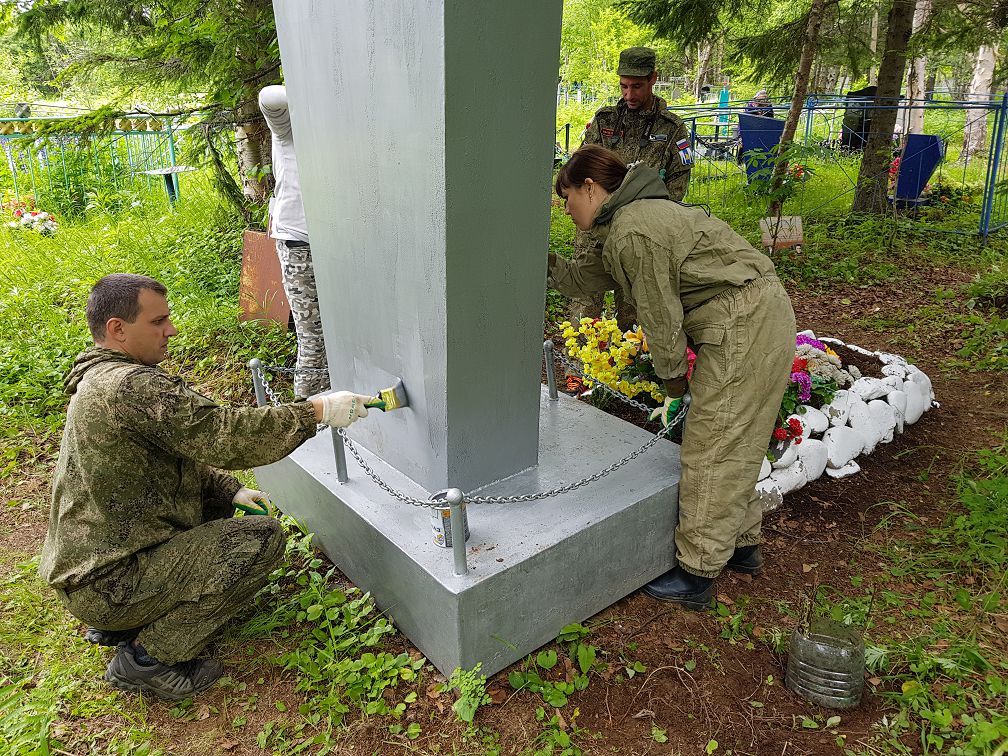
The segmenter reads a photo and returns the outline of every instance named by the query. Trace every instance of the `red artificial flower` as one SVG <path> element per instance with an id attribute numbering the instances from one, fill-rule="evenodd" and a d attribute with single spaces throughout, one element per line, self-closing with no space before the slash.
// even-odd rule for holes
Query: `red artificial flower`
<path id="1" fill-rule="evenodd" d="M 19 218 L 23 216 L 24 212 L 21 208 L 15 210 L 13 214 L 15 218 Z"/>
<path id="2" fill-rule="evenodd" d="M 794 443 L 797 445 L 801 443 L 803 439 L 802 438 L 800 435 L 794 439 Z"/>
<path id="3" fill-rule="evenodd" d="M 797 418 L 790 418 L 788 421 L 788 425 L 792 431 L 799 434 L 802 432 L 803 428 L 800 422 Z"/>
<path id="4" fill-rule="evenodd" d="M 791 372 L 803 372 L 807 370 L 808 364 L 808 360 L 804 358 L 800 358 L 796 357 L 793 361 Z"/>
<path id="5" fill-rule="evenodd" d="M 776 440 L 783 441 L 787 439 L 787 432 L 783 427 L 778 427 L 773 431 L 773 436 Z"/>
<path id="6" fill-rule="evenodd" d="M 598 344 L 598 349 L 601 351 L 607 349 L 607 342 L 603 341 L 599 341 Z"/>

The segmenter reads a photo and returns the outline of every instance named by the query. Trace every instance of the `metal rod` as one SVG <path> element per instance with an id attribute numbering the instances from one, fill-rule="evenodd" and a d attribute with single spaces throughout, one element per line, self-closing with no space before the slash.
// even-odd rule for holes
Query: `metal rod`
<path id="1" fill-rule="evenodd" d="M 555 370 L 554 347 L 552 340 L 546 340 L 543 345 L 543 349 L 546 373 L 549 398 L 552 402 L 558 400 L 558 394 Z"/>
<path id="2" fill-rule="evenodd" d="M 567 123 L 565 126 L 565 153 L 569 154 L 570 150 L 570 134 L 571 124 Z"/>
<path id="3" fill-rule="evenodd" d="M 1003 98 L 995 117 L 993 144 L 993 155 L 988 163 L 982 209 L 980 221 L 979 235 L 986 240 L 990 231 L 990 225 L 999 165 L 1003 146 L 1005 130 L 1005 121 L 1008 116 L 1008 92 Z"/>
<path id="4" fill-rule="evenodd" d="M 468 573 L 466 558 L 466 545 L 465 528 L 463 523 L 462 506 L 464 499 L 464 494 L 460 489 L 452 488 L 447 490 L 445 497 L 450 506 L 450 523 L 455 574 L 464 575 Z"/>
<path id="5" fill-rule="evenodd" d="M 262 367 L 262 363 L 258 358 L 254 358 L 248 362 L 251 373 L 257 406 L 261 407 L 267 405 L 267 399 L 265 390 L 260 376 Z"/>
<path id="6" fill-rule="evenodd" d="M 340 484 L 344 484 L 348 482 L 348 477 L 345 448 L 344 439 L 336 427 L 330 427 L 333 443 L 333 447 L 336 465 L 337 479 Z"/>

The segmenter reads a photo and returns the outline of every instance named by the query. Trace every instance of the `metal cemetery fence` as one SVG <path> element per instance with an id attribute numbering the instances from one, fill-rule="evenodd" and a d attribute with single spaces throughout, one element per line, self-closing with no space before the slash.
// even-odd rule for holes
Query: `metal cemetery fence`
<path id="1" fill-rule="evenodd" d="M 89 204 L 108 206 L 133 194 L 154 190 L 167 191 L 171 200 L 178 193 L 177 176 L 170 173 L 163 180 L 162 175 L 176 166 L 175 139 L 171 125 L 155 118 L 139 115 L 131 118 L 117 119 L 115 131 L 103 136 L 58 135 L 42 138 L 37 134 L 43 123 L 51 122 L 54 118 L 13 117 L 0 119 L 0 146 L 4 152 L 0 164 L 0 196 L 6 206 L 27 201 L 30 195 L 37 207 L 59 213 L 81 214 Z"/>
<path id="2" fill-rule="evenodd" d="M 933 173 L 920 179 L 923 192 L 915 201 L 893 201 L 891 213 L 916 225 L 944 232 L 985 236 L 1008 225 L 1008 173 L 1004 153 L 1008 97 L 990 95 L 982 101 L 944 99 L 936 92 L 929 100 L 900 102 L 897 109 L 897 132 L 893 142 L 893 163 L 888 168 L 891 194 L 898 198 L 897 184 L 906 184 L 900 165 L 921 157 L 918 146 L 903 153 L 903 137 L 914 110 L 923 114 L 922 134 L 937 137 L 929 142 L 944 153 Z M 873 98 L 832 95 L 812 95 L 807 98 L 795 140 L 802 146 L 801 160 L 809 170 L 797 183 L 795 194 L 785 202 L 784 212 L 809 218 L 846 215 L 850 210 L 861 162 L 863 141 L 873 113 L 893 106 L 875 106 Z M 742 155 L 739 116 L 745 113 L 745 102 L 736 101 L 719 108 L 715 102 L 670 107 L 690 128 L 694 164 L 686 202 L 706 205 L 717 214 L 749 208 L 755 216 L 766 208 L 766 199 L 747 193 L 746 162 Z M 774 116 L 781 127 L 791 102 L 779 99 L 773 102 Z M 975 152 L 963 151 L 965 139 L 983 136 Z M 565 147 L 566 128 L 558 129 L 557 142 Z M 582 128 L 574 129 L 579 138 Z"/>

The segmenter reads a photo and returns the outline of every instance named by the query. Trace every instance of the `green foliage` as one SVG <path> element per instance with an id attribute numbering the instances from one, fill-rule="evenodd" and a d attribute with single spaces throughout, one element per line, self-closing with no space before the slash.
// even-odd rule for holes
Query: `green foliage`
<path id="1" fill-rule="evenodd" d="M 460 668 L 455 669 L 445 685 L 445 690 L 458 690 L 458 697 L 452 707 L 460 720 L 471 726 L 477 711 L 481 706 L 492 702 L 486 691 L 486 676 L 479 674 L 481 667 L 481 663 L 477 663 L 473 669 L 467 671 Z"/>
<path id="2" fill-rule="evenodd" d="M 400 682 L 414 682 L 427 660 L 381 650 L 383 643 L 395 630 L 392 623 L 378 613 L 370 596 L 354 588 L 345 590 L 335 585 L 336 567 L 331 567 L 323 573 L 324 562 L 313 553 L 310 534 L 306 534 L 296 521 L 284 516 L 282 520 L 289 533 L 285 566 L 275 571 L 256 599 L 262 611 L 237 630 L 237 635 L 244 639 L 283 635 L 287 649 L 272 661 L 295 675 L 297 689 L 307 697 L 297 710 L 303 719 L 301 731 L 307 726 L 318 732 L 306 741 L 317 744 L 327 743 L 332 729 L 343 725 L 352 705 L 365 714 L 400 718 L 417 696 L 415 690 L 406 694 L 397 703 L 389 694 Z M 263 742 L 277 744 L 286 737 L 284 728 L 274 726 L 259 733 Z"/>
<path id="3" fill-rule="evenodd" d="M 49 1 L 26 4 L 14 18 L 18 33 L 25 39 L 40 41 L 55 33 L 62 33 L 76 47 L 72 62 L 62 73 L 63 79 L 86 78 L 99 68 L 114 71 L 122 94 L 141 99 L 165 99 L 171 95 L 194 99 L 194 92 L 206 93 L 200 105 L 205 108 L 235 108 L 253 99 L 261 86 L 279 82 L 279 56 L 272 6 L 267 0 L 248 0 L 239 4 L 196 0 L 171 0 L 142 7 L 125 4 L 86 0 L 70 3 Z"/>
<path id="4" fill-rule="evenodd" d="M 152 729 L 146 722 L 147 706 L 141 702 L 127 716 L 118 704 L 120 697 L 101 682 L 103 659 L 100 653 L 77 638 L 78 624 L 71 618 L 37 574 L 38 561 L 37 557 L 16 564 L 11 572 L 0 581 L 0 602 L 5 608 L 0 614 L 0 633 L 5 641 L 0 646 L 0 753 L 22 756 L 40 756 L 53 753 L 142 754 L 149 756 L 162 753 L 155 745 Z M 61 724 L 68 716 L 72 712 L 77 726 L 68 727 Z"/>
<path id="5" fill-rule="evenodd" d="M 541 695 L 543 702 L 558 709 L 566 705 L 570 696 L 576 691 L 584 690 L 589 685 L 589 676 L 595 667 L 597 659 L 597 647 L 583 642 L 589 630 L 578 623 L 564 627 L 556 642 L 566 646 L 567 656 L 576 670 L 570 682 L 561 677 L 566 667 L 558 653 L 552 649 L 545 649 L 525 659 L 519 670 L 512 671 L 508 677 L 509 683 L 516 690 L 524 689 Z M 561 679 L 550 679 L 560 673 Z M 557 671 L 551 675 L 552 669 Z"/>
<path id="6" fill-rule="evenodd" d="M 564 721 L 559 714 L 555 712 L 547 714 L 544 708 L 538 707 L 535 714 L 536 720 L 542 725 L 542 729 L 535 738 L 533 756 L 581 756 L 585 752 L 572 740 L 572 735 L 578 736 L 583 734 L 581 729 L 577 727 L 576 721 L 580 713 L 578 708 L 574 709 L 569 723 Z"/>
<path id="7" fill-rule="evenodd" d="M 902 581 L 918 581 L 905 592 L 884 589 L 847 608 L 854 621 L 865 621 L 873 615 L 894 616 L 892 625 L 913 625 L 911 630 L 886 637 L 888 622 L 876 625 L 866 655 L 868 667 L 885 682 L 886 695 L 897 708 L 896 715 L 887 715 L 879 725 L 877 739 L 890 746 L 915 741 L 917 751 L 976 755 L 1003 752 L 1008 745 L 1008 664 L 995 648 L 1004 634 L 996 628 L 1008 605 L 1004 592 L 1004 578 L 1008 564 L 1008 452 L 1004 444 L 979 453 L 972 468 L 957 476 L 958 507 L 939 525 L 919 529 L 922 540 L 911 550 L 898 545 L 896 553 L 880 552 L 891 560 L 890 574 Z"/>
<path id="8" fill-rule="evenodd" d="M 150 275 L 166 283 L 178 336 L 173 339 L 167 369 L 179 371 L 206 389 L 215 388 L 226 397 L 249 396 L 245 364 L 255 355 L 282 360 L 294 350 L 293 338 L 277 325 L 258 322 L 237 323 L 241 225 L 236 216 L 222 213 L 205 185 L 192 176 L 175 213 L 168 212 L 165 203 L 143 203 L 111 216 L 98 212 L 80 222 L 65 221 L 54 236 L 27 238 L 0 226 L 0 359 L 6 368 L 0 372 L 0 447 L 30 449 L 36 445 L 33 434 L 51 439 L 60 428 L 67 399 L 62 388 L 62 378 L 77 354 L 92 343 L 83 312 L 91 285 L 104 274 L 125 271 Z"/>

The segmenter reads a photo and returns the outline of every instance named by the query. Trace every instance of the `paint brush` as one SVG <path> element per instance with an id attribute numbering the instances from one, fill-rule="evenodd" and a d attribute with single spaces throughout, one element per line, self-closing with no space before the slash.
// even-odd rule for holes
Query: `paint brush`
<path id="1" fill-rule="evenodd" d="M 377 395 L 364 405 L 368 408 L 375 408 L 385 411 L 389 411 L 405 407 L 409 405 L 408 398 L 405 392 L 402 379 L 398 378 L 395 384 L 388 388 L 380 390 Z"/>

